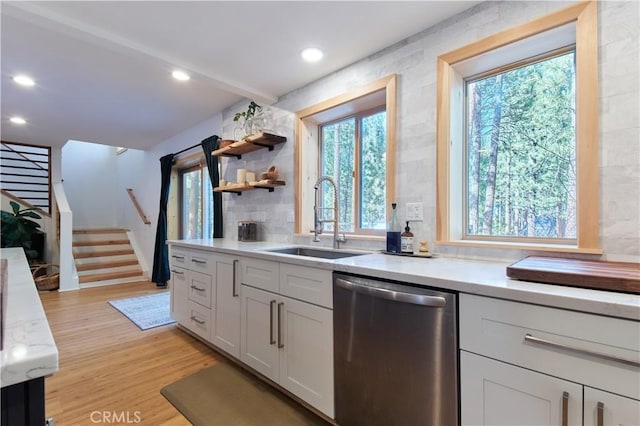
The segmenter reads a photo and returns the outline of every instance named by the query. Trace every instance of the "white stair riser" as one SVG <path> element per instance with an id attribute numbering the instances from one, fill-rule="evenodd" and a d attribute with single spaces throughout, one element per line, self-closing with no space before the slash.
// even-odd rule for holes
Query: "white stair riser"
<path id="1" fill-rule="evenodd" d="M 115 272 L 128 271 L 137 271 L 143 273 L 138 265 L 129 265 L 127 266 L 117 267 L 98 269 L 94 269 L 83 271 L 78 271 L 78 275 L 79 277 L 83 276 L 99 274 Z"/>

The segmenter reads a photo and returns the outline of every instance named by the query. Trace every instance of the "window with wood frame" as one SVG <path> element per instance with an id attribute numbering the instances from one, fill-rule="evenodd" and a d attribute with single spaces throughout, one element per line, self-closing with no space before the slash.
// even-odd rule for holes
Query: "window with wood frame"
<path id="1" fill-rule="evenodd" d="M 601 252 L 599 245 L 597 54 L 597 8 L 595 2 L 583 2 L 440 56 L 438 62 L 437 177 L 437 243 L 445 244 L 595 253 Z"/>
<path id="2" fill-rule="evenodd" d="M 367 238 L 383 238 L 387 215 L 387 206 L 395 200 L 395 140 L 396 118 L 396 75 L 390 75 L 352 91 L 324 101 L 296 113 L 296 127 L 295 230 L 297 234 L 306 233 L 313 228 L 314 184 L 321 175 L 332 177 L 338 186 L 340 232 Z M 330 185 L 322 185 L 320 206 L 332 207 L 333 195 Z M 326 235 L 331 233 L 333 224 L 325 223 Z"/>
<path id="3" fill-rule="evenodd" d="M 319 169 L 322 176 L 332 177 L 338 186 L 338 201 L 340 208 L 340 232 L 364 234 L 384 230 L 386 222 L 386 138 L 386 110 L 385 105 L 320 124 L 319 139 Z M 333 195 L 323 191 L 321 195 L 321 206 L 328 210 L 333 206 Z M 333 223 L 327 223 L 327 230 L 332 231 Z"/>

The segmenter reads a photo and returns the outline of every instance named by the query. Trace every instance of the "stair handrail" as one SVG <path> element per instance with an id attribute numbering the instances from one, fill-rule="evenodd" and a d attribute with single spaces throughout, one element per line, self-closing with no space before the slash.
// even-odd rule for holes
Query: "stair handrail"
<path id="1" fill-rule="evenodd" d="M 138 213 L 138 214 L 143 222 L 143 223 L 148 225 L 152 223 L 151 222 L 144 213 L 134 194 L 133 193 L 133 189 L 131 188 L 126 188 L 127 192 Z"/>

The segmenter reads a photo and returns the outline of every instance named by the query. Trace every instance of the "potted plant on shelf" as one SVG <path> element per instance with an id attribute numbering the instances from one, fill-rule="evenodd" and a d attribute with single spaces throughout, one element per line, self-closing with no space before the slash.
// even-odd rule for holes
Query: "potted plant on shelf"
<path id="1" fill-rule="evenodd" d="M 253 101 L 251 101 L 246 111 L 240 112 L 235 114 L 233 120 L 235 122 L 237 122 L 236 128 L 234 131 L 234 138 L 237 140 L 241 139 L 243 136 L 247 136 L 253 134 L 253 119 L 255 115 L 261 111 L 262 107 Z M 244 135 L 238 134 L 244 130 Z"/>
<path id="2" fill-rule="evenodd" d="M 34 234 L 43 234 L 39 229 L 40 224 L 30 219 L 41 219 L 41 216 L 34 212 L 38 208 L 30 208 L 20 209 L 18 202 L 10 201 L 12 212 L 2 210 L 0 213 L 1 231 L 0 229 L 1 247 L 22 247 L 27 257 L 30 261 L 36 260 L 40 258 L 42 254 L 32 247 Z"/>

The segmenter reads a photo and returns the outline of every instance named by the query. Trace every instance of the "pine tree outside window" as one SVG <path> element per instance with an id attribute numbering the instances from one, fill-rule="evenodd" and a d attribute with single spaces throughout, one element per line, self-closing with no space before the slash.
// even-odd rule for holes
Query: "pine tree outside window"
<path id="1" fill-rule="evenodd" d="M 503 72 L 491 72 L 465 80 L 466 147 L 465 152 L 466 174 L 465 222 L 466 238 L 475 239 L 496 237 L 561 240 L 566 239 L 568 243 L 575 243 L 576 233 L 575 66 L 575 48 L 565 49 L 528 60 L 523 64 Z"/>

